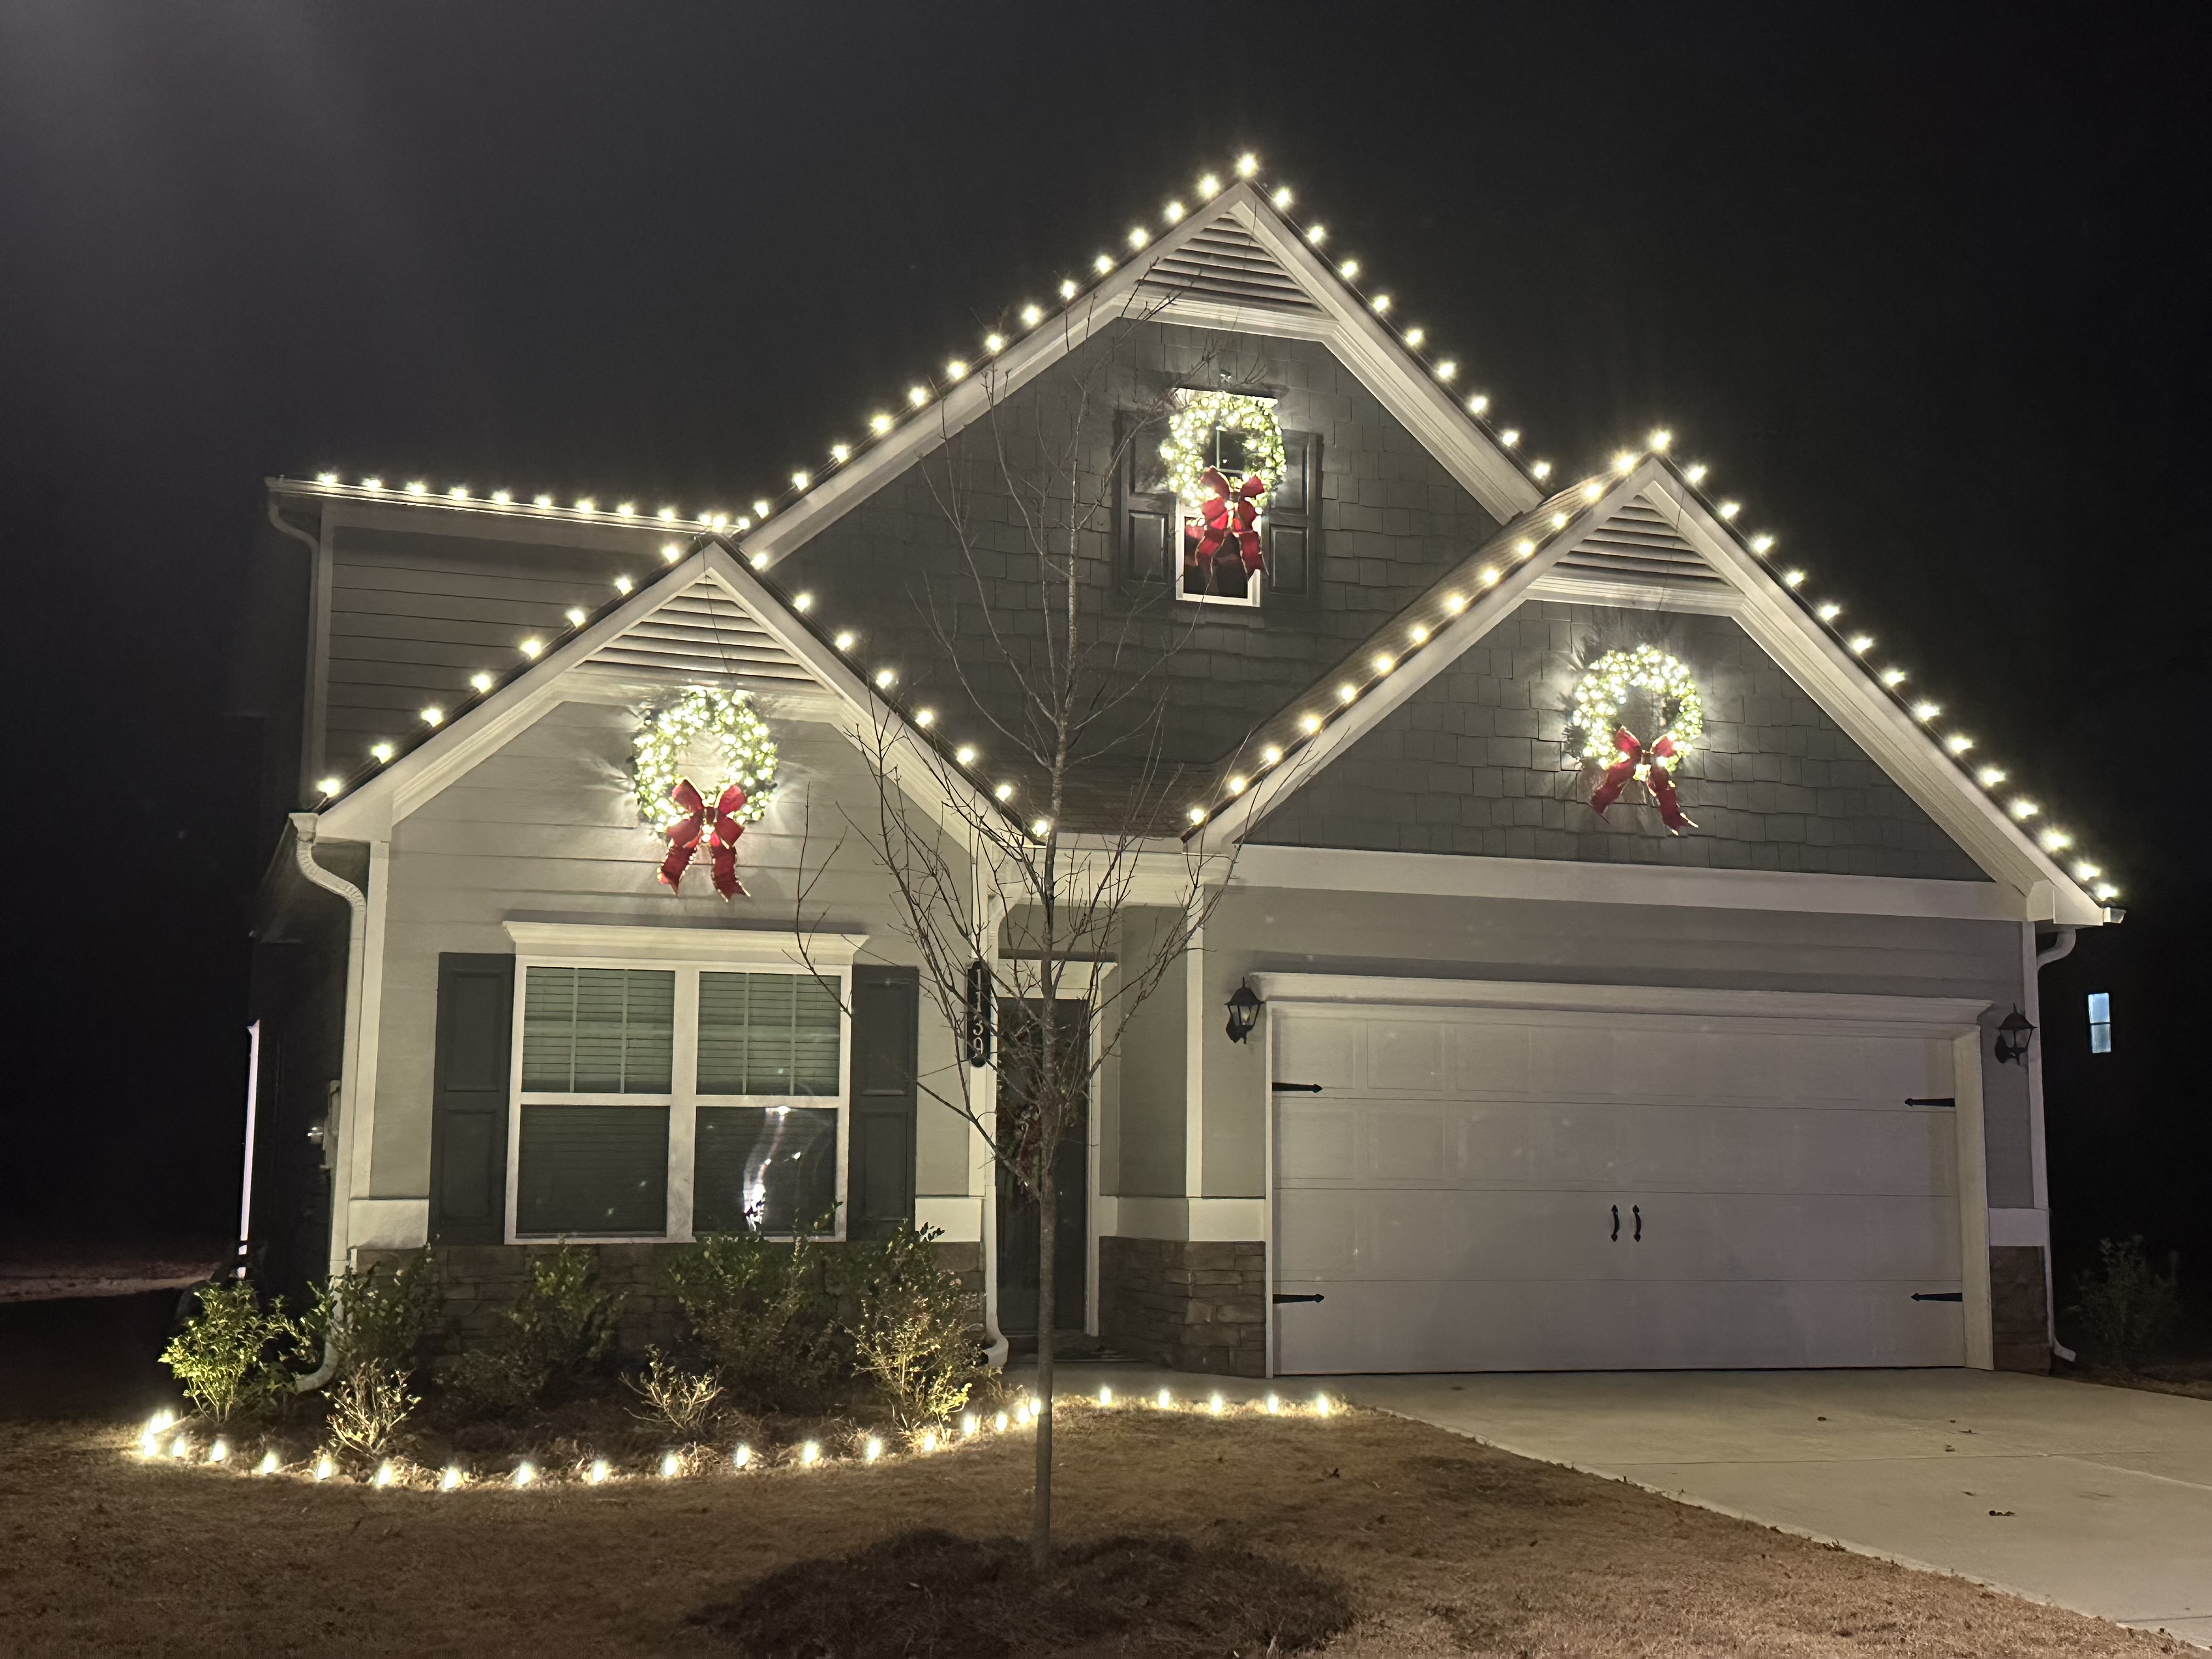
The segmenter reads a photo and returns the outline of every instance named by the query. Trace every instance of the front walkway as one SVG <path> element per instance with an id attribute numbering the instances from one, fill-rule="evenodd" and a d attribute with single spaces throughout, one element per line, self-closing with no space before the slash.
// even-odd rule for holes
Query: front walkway
<path id="1" fill-rule="evenodd" d="M 1281 1379 L 1269 1384 L 1131 1366 L 1062 1367 L 1062 1388 L 1093 1393 L 1103 1382 L 1123 1395 L 1168 1388 L 1182 1399 L 1309 1395 L 1318 1389 L 1474 1437 L 1506 1450 L 1624 1480 L 1682 1500 L 1909 1565 L 1958 1574 L 2031 1597 L 2212 1646 L 2212 1402 L 2013 1374 L 1959 1370 L 1504 1374 Z"/>

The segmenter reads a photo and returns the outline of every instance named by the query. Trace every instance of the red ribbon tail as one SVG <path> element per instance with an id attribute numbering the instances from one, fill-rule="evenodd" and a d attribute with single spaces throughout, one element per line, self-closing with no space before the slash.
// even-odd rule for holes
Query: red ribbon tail
<path id="1" fill-rule="evenodd" d="M 1625 728 L 1617 728 L 1613 741 L 1623 757 L 1607 769 L 1603 780 L 1589 798 L 1591 807 L 1601 817 L 1615 801 L 1632 777 L 1643 752 L 1641 744 Z"/>
<path id="2" fill-rule="evenodd" d="M 691 838 L 672 841 L 670 851 L 659 867 L 658 878 L 660 882 L 680 892 L 680 880 L 693 856 L 696 849 L 696 835 Z"/>
<path id="3" fill-rule="evenodd" d="M 735 873 L 734 860 L 737 840 L 742 833 L 742 826 L 726 812 L 718 817 L 711 843 L 711 863 L 713 884 L 719 895 L 727 901 L 735 897 L 750 896 Z"/>
<path id="4" fill-rule="evenodd" d="M 1240 555 L 1248 574 L 1258 572 L 1263 562 L 1259 534 L 1246 528 L 1239 532 Z"/>
<path id="5" fill-rule="evenodd" d="M 1671 832 L 1678 835 L 1685 829 L 1693 829 L 1698 827 L 1684 814 L 1669 773 L 1662 761 L 1655 760 L 1647 771 L 1647 783 L 1657 804 L 1663 822 Z"/>

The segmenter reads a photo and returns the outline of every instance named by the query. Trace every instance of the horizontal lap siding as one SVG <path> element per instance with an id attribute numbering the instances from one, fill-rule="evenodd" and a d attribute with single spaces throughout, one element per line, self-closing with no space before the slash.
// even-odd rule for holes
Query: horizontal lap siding
<path id="1" fill-rule="evenodd" d="M 634 724 L 628 710 L 596 704 L 563 702 L 403 822 L 395 830 L 388 905 L 374 1157 L 376 1191 L 397 1196 L 426 1190 L 431 1033 L 440 951 L 512 951 L 502 922 L 511 918 L 791 930 L 801 905 L 811 929 L 867 933 L 870 959 L 899 961 L 910 954 L 896 933 L 885 879 L 849 823 L 872 821 L 874 787 L 852 744 L 828 726 L 796 720 L 775 722 L 782 762 L 778 794 L 761 822 L 747 826 L 738 845 L 738 871 L 752 896 L 727 902 L 714 896 L 702 858 L 674 894 L 655 879 L 665 841 L 638 823 L 626 774 Z M 957 1194 L 967 1188 L 966 1127 L 925 1097 L 921 1110 L 918 1191 L 926 1194 Z M 949 1083 L 950 1038 L 925 1007 L 921 1065 L 928 1081 Z"/>
<path id="2" fill-rule="evenodd" d="M 661 567 L 650 532 L 640 531 L 636 547 L 625 550 L 495 542 L 343 526 L 336 532 L 331 576 L 325 750 L 329 764 L 342 770 L 362 759 L 370 744 L 405 737 L 420 727 L 420 709 L 430 704 L 453 708 L 471 695 L 469 676 L 482 670 L 501 675 L 520 661 L 519 642 L 532 635 L 550 642 L 569 628 L 564 613 L 572 606 L 592 612 L 612 598 L 617 574 L 647 580 Z"/>

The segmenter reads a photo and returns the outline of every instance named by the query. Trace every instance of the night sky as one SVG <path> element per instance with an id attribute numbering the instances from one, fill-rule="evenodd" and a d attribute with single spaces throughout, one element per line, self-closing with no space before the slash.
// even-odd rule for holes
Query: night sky
<path id="1" fill-rule="evenodd" d="M 365 3 L 167 6 L 0 0 L 0 545 L 13 620 L 5 652 L 12 963 L 0 1200 L 24 1228 L 225 1232 L 235 1213 L 246 897 L 273 843 L 251 806 L 257 733 L 231 714 L 228 678 L 263 476 L 320 471 L 734 506 L 860 430 L 864 414 L 1247 147 L 1472 377 L 1537 453 L 1583 469 L 1662 422 L 1903 665 L 2069 825 L 2125 890 L 2130 917 L 2045 975 L 2054 1196 L 2063 1273 L 2099 1233 L 2142 1231 L 2203 1290 L 2212 1272 L 2212 1144 L 2203 1085 L 2212 694 L 2204 667 L 2211 295 L 2202 9 L 1709 5 L 921 7 Z M 2119 1053 L 2087 1058 L 2081 993 L 2112 990 Z"/>

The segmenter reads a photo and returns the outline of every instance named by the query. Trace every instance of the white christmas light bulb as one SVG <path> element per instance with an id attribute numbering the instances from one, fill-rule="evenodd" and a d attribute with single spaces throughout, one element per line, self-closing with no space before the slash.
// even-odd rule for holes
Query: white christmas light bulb
<path id="1" fill-rule="evenodd" d="M 1034 304 L 1026 304 L 1020 309 L 1019 319 L 1024 327 L 1034 328 L 1042 320 L 1042 313 L 1041 308 Z"/>
<path id="2" fill-rule="evenodd" d="M 2008 775 L 2001 769 L 1994 766 L 1982 768 L 1977 775 L 1978 781 L 1984 788 L 1993 788 L 2005 781 Z"/>
<path id="3" fill-rule="evenodd" d="M 1665 428 L 1656 428 L 1647 435 L 1647 447 L 1655 453 L 1665 453 L 1670 447 L 1672 440 L 1672 432 Z"/>
<path id="4" fill-rule="evenodd" d="M 848 630 L 841 632 L 835 636 L 833 642 L 836 648 L 842 653 L 849 652 L 856 642 L 856 635 Z"/>
<path id="5" fill-rule="evenodd" d="M 908 394 L 910 404 L 916 408 L 923 407 L 929 400 L 930 393 L 925 386 L 916 385 L 910 387 Z"/>
<path id="6" fill-rule="evenodd" d="M 683 1463 L 680 1455 L 672 1449 L 665 1453 L 659 1467 L 660 1475 L 665 1479 L 675 1478 L 683 1472 Z"/>
<path id="7" fill-rule="evenodd" d="M 2120 896 L 2120 890 L 2110 884 L 2099 884 L 2094 890 L 2094 896 L 2101 902 L 2107 902 Z"/>
<path id="8" fill-rule="evenodd" d="M 442 708 L 436 706 L 428 706 L 420 711 L 422 720 L 427 724 L 434 727 L 442 724 L 445 715 Z"/>
<path id="9" fill-rule="evenodd" d="M 947 362 L 945 368 L 945 374 L 948 380 L 957 381 L 963 379 L 969 371 L 969 366 L 963 360 L 955 359 Z"/>
<path id="10" fill-rule="evenodd" d="M 1301 729 L 1308 735 L 1317 733 L 1322 728 L 1323 722 L 1319 714 L 1309 713 L 1301 717 L 1299 723 Z"/>
<path id="11" fill-rule="evenodd" d="M 1905 671 L 1894 667 L 1883 670 L 1880 677 L 1881 684 L 1887 687 L 1893 689 L 1903 683 L 1908 678 Z"/>
<path id="12" fill-rule="evenodd" d="M 1842 607 L 1834 602 L 1827 602 L 1817 606 L 1815 614 L 1822 622 L 1833 623 L 1842 613 Z"/>
<path id="13" fill-rule="evenodd" d="M 1615 471 L 1625 475 L 1634 469 L 1638 458 L 1633 451 L 1623 450 L 1616 453 L 1613 463 Z"/>
<path id="14" fill-rule="evenodd" d="M 1078 283 L 1073 278 L 1066 278 L 1060 283 L 1058 292 L 1063 301 L 1072 301 L 1079 291 Z"/>
<path id="15" fill-rule="evenodd" d="M 2023 821 L 2037 814 L 2040 810 L 2039 805 L 2031 799 L 2023 798 L 2013 800 L 2008 809 L 2014 817 Z"/>
<path id="16" fill-rule="evenodd" d="M 1593 481 L 1583 485 L 1580 493 L 1585 502 L 1594 503 L 1601 499 L 1604 492 L 1601 485 Z"/>
<path id="17" fill-rule="evenodd" d="M 464 1480 L 463 1470 L 455 1466 L 447 1466 L 443 1471 L 440 1483 L 441 1491 L 450 1492 L 458 1489 Z"/>
<path id="18" fill-rule="evenodd" d="M 322 778 L 316 786 L 320 794 L 326 798 L 336 796 L 343 787 L 343 780 L 333 776 Z"/>
<path id="19" fill-rule="evenodd" d="M 1171 225 L 1177 224 L 1186 214 L 1184 204 L 1179 200 L 1170 201 L 1164 210 L 1164 216 L 1168 223 Z"/>
<path id="20" fill-rule="evenodd" d="M 1709 469 L 1705 464 L 1695 464 L 1686 469 L 1684 476 L 1688 482 L 1694 486 L 1702 483 Z"/>
<path id="21" fill-rule="evenodd" d="M 1793 569 L 1784 574 L 1783 580 L 1785 586 L 1794 590 L 1801 586 L 1806 579 L 1807 573 L 1801 569 Z"/>
<path id="22" fill-rule="evenodd" d="M 878 671 L 873 681 L 879 689 L 889 689 L 894 683 L 896 678 L 895 671 L 888 667 Z"/>
<path id="23" fill-rule="evenodd" d="M 1227 781 L 1227 787 L 1232 795 L 1240 795 L 1248 786 L 1248 780 L 1241 775 L 1232 775 Z"/>
<path id="24" fill-rule="evenodd" d="M 683 550 L 678 543 L 670 542 L 663 544 L 660 551 L 665 562 L 673 563 L 681 556 Z"/>
<path id="25" fill-rule="evenodd" d="M 758 519 L 765 519 L 771 514 L 772 503 L 765 499 L 757 499 L 752 505 L 755 516 Z"/>
<path id="26" fill-rule="evenodd" d="M 1194 805 L 1188 809 L 1187 815 L 1188 821 L 1194 825 L 1203 823 L 1207 817 L 1204 807 Z"/>
<path id="27" fill-rule="evenodd" d="M 1552 471 L 1552 464 L 1546 460 L 1537 460 L 1531 464 L 1529 470 L 1532 477 L 1540 482 L 1548 477 Z"/>
<path id="28" fill-rule="evenodd" d="M 1466 406 L 1470 413 L 1480 416 L 1486 412 L 1489 405 L 1489 400 L 1486 395 L 1477 393 L 1468 398 Z"/>
<path id="29" fill-rule="evenodd" d="M 1873 636 L 1863 634 L 1852 636 L 1847 642 L 1850 649 L 1855 653 L 1863 654 L 1872 647 L 1875 642 Z"/>
<path id="30" fill-rule="evenodd" d="M 1340 276 L 1348 281 L 1356 277 L 1360 268 L 1359 264 L 1356 259 L 1347 259 L 1339 268 Z"/>
<path id="31" fill-rule="evenodd" d="M 921 727 L 927 728 L 933 725 L 936 717 L 933 709 L 923 708 L 917 711 L 914 716 L 915 723 Z"/>
<path id="32" fill-rule="evenodd" d="M 1507 428 L 1499 434 L 1499 441 L 1504 447 L 1510 447 L 1516 446 L 1520 441 L 1521 434 L 1517 429 Z"/>
<path id="33" fill-rule="evenodd" d="M 1196 191 L 1202 199 L 1210 199 L 1220 191 L 1221 185 L 1217 176 L 1208 173 L 1197 182 Z"/>
<path id="34" fill-rule="evenodd" d="M 2040 843 L 2045 851 L 2054 853 L 2064 850 L 2072 844 L 2072 837 L 2065 832 L 2053 829 L 2045 831 L 2040 838 Z"/>
<path id="35" fill-rule="evenodd" d="M 1450 360 L 1446 360 L 1440 362 L 1436 366 L 1435 372 L 1438 380 L 1448 382 L 1455 378 L 1457 368 L 1456 362 Z"/>
<path id="36" fill-rule="evenodd" d="M 1239 178 L 1250 178 L 1255 173 L 1258 164 L 1256 155 L 1249 151 L 1240 155 L 1236 165 L 1236 170 Z"/>
<path id="37" fill-rule="evenodd" d="M 656 513 L 657 519 L 663 522 L 673 522 L 678 515 L 676 508 L 672 506 L 664 505 Z"/>
<path id="38" fill-rule="evenodd" d="M 1318 247 L 1325 242 L 1328 233 L 1325 225 L 1316 223 L 1309 228 L 1306 234 L 1310 245 Z"/>
<path id="39" fill-rule="evenodd" d="M 1346 682 L 1338 686 L 1338 696 L 1342 702 L 1348 704 L 1355 701 L 1358 695 L 1357 687 Z"/>
<path id="40" fill-rule="evenodd" d="M 732 1465 L 741 1470 L 749 1465 L 752 1457 L 752 1452 L 749 1444 L 740 1443 L 734 1449 L 732 1455 Z"/>
<path id="41" fill-rule="evenodd" d="M 1376 653 L 1371 659 L 1371 665 L 1376 675 L 1386 675 L 1391 672 L 1395 665 L 1394 659 L 1387 653 Z"/>
<path id="42" fill-rule="evenodd" d="M 316 480 L 319 484 L 328 487 L 336 486 L 339 483 L 339 474 L 326 471 L 319 473 Z"/>
<path id="43" fill-rule="evenodd" d="M 257 1474 L 264 1476 L 276 1473 L 282 1466 L 277 1452 L 269 1449 L 257 1465 Z"/>
<path id="44" fill-rule="evenodd" d="M 596 498 L 587 496 L 575 499 L 574 510 L 584 513 L 590 513 L 596 510 Z"/>
<path id="45" fill-rule="evenodd" d="M 1262 763 L 1268 766 L 1273 766 L 1279 763 L 1282 757 L 1282 750 L 1278 745 L 1269 744 L 1262 749 Z"/>
<path id="46" fill-rule="evenodd" d="M 396 751 L 393 744 L 388 742 L 380 742 L 372 745 L 369 751 L 374 758 L 380 763 L 389 763 Z"/>
<path id="47" fill-rule="evenodd" d="M 765 570 L 769 562 L 769 555 L 764 551 L 755 551 L 749 556 L 748 563 L 756 570 Z"/>
<path id="48" fill-rule="evenodd" d="M 955 751 L 955 762 L 963 767 L 972 766 L 978 757 L 978 750 L 971 745 L 963 745 Z"/>
<path id="49" fill-rule="evenodd" d="M 2075 866 L 2074 873 L 2077 879 L 2085 882 L 2093 880 L 2103 873 L 2099 866 L 2085 861 Z"/>
<path id="50" fill-rule="evenodd" d="M 1960 733 L 1953 733 L 1945 739 L 1945 747 L 1954 756 L 1963 755 L 1974 746 L 1975 741 L 1972 737 Z"/>
<path id="51" fill-rule="evenodd" d="M 1406 331 L 1405 338 L 1408 345 L 1417 348 L 1420 347 L 1425 342 L 1425 330 L 1417 327 Z"/>
<path id="52" fill-rule="evenodd" d="M 583 626 L 588 614 L 580 607 L 571 606 L 563 614 L 572 628 Z"/>
<path id="53" fill-rule="evenodd" d="M 496 504 L 503 506 L 510 504 L 512 500 L 511 493 L 505 489 L 495 489 L 491 494 L 490 500 Z"/>
<path id="54" fill-rule="evenodd" d="M 422 480 L 413 480 L 407 483 L 405 489 L 406 493 L 414 495 L 420 496 L 427 495 L 427 485 Z"/>
<path id="55" fill-rule="evenodd" d="M 1391 296 L 1387 294 L 1378 294 L 1370 300 L 1370 307 L 1379 315 L 1387 313 L 1392 303 Z"/>
<path id="56" fill-rule="evenodd" d="M 793 597 L 791 602 L 793 609 L 802 614 L 810 611 L 814 602 L 813 597 L 810 592 L 802 592 Z"/>
<path id="57" fill-rule="evenodd" d="M 1273 205 L 1279 210 L 1288 210 L 1293 200 L 1292 191 L 1287 186 L 1279 188 L 1271 198 Z"/>
<path id="58" fill-rule="evenodd" d="M 994 331 L 985 337 L 984 343 L 987 352 L 994 355 L 1003 350 L 1006 343 L 1005 337 Z"/>
<path id="59" fill-rule="evenodd" d="M 849 459 L 851 453 L 850 447 L 842 442 L 832 444 L 830 451 L 833 462 L 842 465 Z"/>
<path id="60" fill-rule="evenodd" d="M 1149 239 L 1147 231 L 1140 225 L 1131 228 L 1127 234 L 1127 240 L 1132 250 L 1140 250 L 1146 245 Z"/>
<path id="61" fill-rule="evenodd" d="M 1094 271 L 1102 276 L 1110 273 L 1114 267 L 1113 258 L 1109 254 L 1102 252 L 1095 257 L 1093 263 Z"/>
<path id="62" fill-rule="evenodd" d="M 1417 647 L 1425 643 L 1429 636 L 1428 629 L 1424 626 L 1417 624 L 1409 629 L 1408 637 L 1412 645 Z"/>
<path id="63" fill-rule="evenodd" d="M 1002 803 L 1009 801 L 1014 792 L 1012 783 L 1002 781 L 996 786 L 993 792 L 995 798 Z"/>
<path id="64" fill-rule="evenodd" d="M 556 504 L 552 495 L 541 493 L 533 496 L 533 506 L 542 509 L 552 509 Z"/>
<path id="65" fill-rule="evenodd" d="M 1936 719 L 1942 712 L 1940 706 L 1929 702 L 1923 702 L 1915 705 L 1912 710 L 1915 717 L 1924 723 Z"/>
<path id="66" fill-rule="evenodd" d="M 1043 817 L 1033 821 L 1030 827 L 1033 836 L 1039 840 L 1043 840 L 1049 835 L 1051 828 L 1050 822 Z"/>

